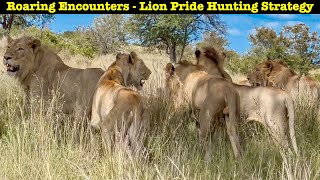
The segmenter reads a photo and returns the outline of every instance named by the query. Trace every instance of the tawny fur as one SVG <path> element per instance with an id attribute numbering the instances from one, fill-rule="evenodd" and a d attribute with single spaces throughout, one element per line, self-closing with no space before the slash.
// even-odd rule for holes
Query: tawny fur
<path id="1" fill-rule="evenodd" d="M 204 142 L 209 132 L 211 125 L 219 121 L 225 107 L 229 107 L 229 118 L 228 115 L 225 122 L 226 124 L 227 130 L 234 154 L 237 159 L 241 156 L 242 152 L 237 131 L 238 124 L 240 116 L 239 111 L 239 94 L 233 87 L 231 82 L 220 77 L 209 76 L 203 69 L 202 65 L 195 65 L 183 63 L 184 64 L 179 64 L 175 67 L 169 63 L 166 67 L 166 72 L 167 76 L 166 81 L 166 87 L 171 93 L 171 97 L 175 104 L 175 108 L 179 108 L 184 103 L 190 104 L 194 111 L 198 112 L 199 116 L 200 134 L 201 141 Z"/>
<path id="2" fill-rule="evenodd" d="M 20 67 L 18 71 L 14 73 L 9 71 L 8 74 L 17 78 L 27 94 L 28 97 L 41 97 L 47 100 L 52 95 L 52 91 L 60 95 L 64 113 L 76 113 L 80 118 L 84 115 L 90 115 L 92 96 L 97 83 L 104 72 L 101 68 L 91 68 L 83 69 L 73 68 L 66 65 L 57 54 L 53 52 L 46 47 L 41 45 L 41 42 L 37 39 L 30 37 L 23 37 L 15 40 L 8 37 L 8 47 L 4 55 L 4 64 L 8 64 Z"/>
<path id="3" fill-rule="evenodd" d="M 248 79 L 253 79 L 254 81 L 256 77 L 252 77 L 255 72 L 262 72 L 263 76 L 273 82 L 273 86 L 280 88 L 291 94 L 292 97 L 307 97 L 309 102 L 317 103 L 320 96 L 320 86 L 318 82 L 314 79 L 309 76 L 303 76 L 301 77 L 291 70 L 285 62 L 277 59 L 278 60 L 268 60 L 258 64 L 251 73 L 248 74 Z"/>
<path id="4" fill-rule="evenodd" d="M 130 67 L 134 63 L 140 63 L 137 65 L 143 67 L 137 67 L 141 72 L 135 72 L 136 76 L 140 74 L 138 78 L 133 79 L 132 84 L 140 84 L 140 79 L 147 80 L 151 72 L 144 64 L 135 54 L 130 61 L 122 55 L 117 55 L 117 60 L 111 65 L 98 82 L 96 90 L 93 98 L 92 109 L 92 113 L 90 125 L 95 128 L 101 129 L 103 137 L 113 145 L 116 140 L 116 132 L 122 132 L 123 137 L 128 135 L 130 143 L 134 151 L 138 151 L 142 148 L 145 130 L 148 128 L 148 121 L 146 117 L 146 113 L 143 106 L 141 95 L 136 91 L 129 89 L 124 86 L 130 80 L 124 80 L 123 74 L 128 73 L 126 68 Z"/>
<path id="5" fill-rule="evenodd" d="M 239 92 L 240 98 L 240 110 L 241 114 L 245 116 L 247 121 L 253 120 L 262 123 L 269 132 L 277 144 L 288 150 L 289 146 L 288 138 L 285 136 L 288 128 L 293 148 L 296 153 L 298 150 L 296 143 L 295 133 L 294 126 L 294 114 L 293 101 L 289 94 L 284 91 L 275 88 L 263 87 L 253 87 L 245 86 L 234 84 L 233 88 Z M 219 67 L 217 63 L 208 57 L 201 56 L 201 50 L 198 60 L 199 64 L 205 64 L 210 67 Z M 220 70 L 218 68 L 206 70 L 209 74 L 216 75 Z M 225 76 L 222 73 L 221 76 Z"/>

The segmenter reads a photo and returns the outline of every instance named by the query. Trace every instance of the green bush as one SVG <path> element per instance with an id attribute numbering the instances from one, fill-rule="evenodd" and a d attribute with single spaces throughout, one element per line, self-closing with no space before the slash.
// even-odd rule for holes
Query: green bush
<path id="1" fill-rule="evenodd" d="M 69 51 L 72 55 L 77 54 L 78 54 L 91 58 L 95 56 L 96 51 L 90 41 L 87 37 L 86 32 L 82 31 L 78 31 L 66 32 L 62 34 L 55 33 L 48 29 L 45 29 L 41 30 L 34 26 L 33 26 L 23 29 L 24 35 L 27 35 L 36 37 L 40 39 L 43 43 L 44 44 L 56 50 L 57 51 L 65 50 Z M 14 36 L 20 36 L 20 35 L 22 31 L 21 29 L 15 29 L 10 33 Z"/>
<path id="2" fill-rule="evenodd" d="M 238 59 L 232 59 L 227 60 L 226 65 L 227 69 L 234 73 L 247 74 L 252 71 L 253 68 L 260 62 L 265 58 L 263 58 L 255 56 L 244 55 Z"/>

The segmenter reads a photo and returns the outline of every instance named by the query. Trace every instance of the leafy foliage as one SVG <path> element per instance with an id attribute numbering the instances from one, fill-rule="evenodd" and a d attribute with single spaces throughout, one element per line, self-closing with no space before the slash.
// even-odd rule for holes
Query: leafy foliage
<path id="1" fill-rule="evenodd" d="M 205 32 L 203 36 L 203 38 L 202 42 L 197 45 L 200 46 L 209 46 L 213 47 L 220 52 L 224 51 L 226 50 L 229 43 L 225 37 L 221 34 L 219 34 L 215 32 Z"/>
<path id="2" fill-rule="evenodd" d="M 90 58 L 94 57 L 96 51 L 92 45 L 89 38 L 88 39 L 87 31 L 82 29 L 78 29 L 75 31 L 69 31 L 65 32 L 62 34 L 57 34 L 46 28 L 42 30 L 34 26 L 30 26 L 32 27 L 25 28 L 24 31 L 24 35 L 27 35 L 36 37 L 40 39 L 43 43 L 56 50 L 57 51 L 66 50 L 70 51 L 71 54 L 79 54 Z M 17 36 L 21 36 L 21 31 L 16 29 L 13 29 L 11 33 L 12 35 Z"/>
<path id="3" fill-rule="evenodd" d="M 125 25 L 126 21 L 124 15 L 120 14 L 110 14 L 106 15 L 102 15 L 96 18 L 94 21 L 93 27 L 89 31 L 91 42 L 100 52 L 104 54 L 107 53 L 112 52 L 116 50 L 123 44 L 125 44 L 126 34 L 127 34 Z"/>
<path id="4" fill-rule="evenodd" d="M 265 27 L 256 28 L 256 33 L 249 36 L 249 39 L 252 44 L 251 50 L 251 54 L 254 56 L 266 57 L 270 59 L 282 59 L 287 62 L 290 67 L 296 70 L 301 74 L 307 74 L 311 68 L 313 63 L 319 63 L 320 59 L 320 53 L 319 55 L 320 45 L 320 40 L 317 32 L 310 32 L 310 28 L 305 24 L 302 23 L 291 26 L 284 26 L 278 35 L 273 29 Z"/>
<path id="5" fill-rule="evenodd" d="M 0 14 L 0 24 L 2 25 L 2 29 L 9 31 L 10 31 L 12 27 L 21 28 L 29 27 L 30 26 L 35 25 L 39 27 L 43 28 L 52 21 L 55 17 L 53 14 L 8 14 Z"/>
<path id="6" fill-rule="evenodd" d="M 156 46 L 160 47 L 164 45 L 168 54 L 170 55 L 170 59 L 173 63 L 177 61 L 177 48 L 181 47 L 181 52 L 180 59 L 183 55 L 184 49 L 189 43 L 199 40 L 199 34 L 206 32 L 216 31 L 218 33 L 225 33 L 225 27 L 224 23 L 220 20 L 218 15 L 190 14 L 170 14 L 172 15 L 164 14 L 135 14 L 137 15 L 132 15 L 129 19 L 130 34 L 135 38 L 139 39 L 141 44 L 147 46 Z"/>

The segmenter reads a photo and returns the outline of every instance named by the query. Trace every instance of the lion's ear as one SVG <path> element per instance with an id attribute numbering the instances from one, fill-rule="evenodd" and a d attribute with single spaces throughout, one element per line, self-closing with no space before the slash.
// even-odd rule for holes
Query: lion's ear
<path id="1" fill-rule="evenodd" d="M 224 64 L 226 61 L 227 54 L 224 52 L 222 52 L 220 58 L 221 56 L 221 63 L 219 64 L 223 65 L 224 65 Z"/>
<path id="2" fill-rule="evenodd" d="M 133 51 L 129 54 L 129 62 L 130 64 L 134 64 L 135 62 L 136 57 L 137 59 L 137 54 Z"/>
<path id="3" fill-rule="evenodd" d="M 123 56 L 124 52 L 122 51 L 116 54 L 116 59 L 119 59 L 122 54 Z"/>
<path id="4" fill-rule="evenodd" d="M 271 70 L 273 67 L 273 65 L 271 61 L 267 61 L 266 63 L 266 67 Z"/>
<path id="5" fill-rule="evenodd" d="M 195 52 L 195 56 L 198 58 L 199 58 L 201 53 L 199 49 L 198 48 Z"/>
<path id="6" fill-rule="evenodd" d="M 117 53 L 116 55 L 116 59 L 120 59 L 119 58 L 121 54 L 122 53 Z"/>
<path id="7" fill-rule="evenodd" d="M 225 60 L 227 56 L 225 52 L 222 52 L 221 57 L 224 61 Z"/>
<path id="8" fill-rule="evenodd" d="M 14 40 L 10 37 L 9 33 L 6 38 L 7 39 L 7 43 L 9 44 Z"/>
<path id="9" fill-rule="evenodd" d="M 167 63 L 166 67 L 165 68 L 166 75 L 170 76 L 174 74 L 175 69 L 173 65 L 171 63 Z"/>
<path id="10" fill-rule="evenodd" d="M 38 51 L 38 49 L 41 45 L 41 41 L 37 39 L 34 39 L 30 42 L 29 42 L 28 46 L 33 49 L 34 53 L 37 49 Z"/>

